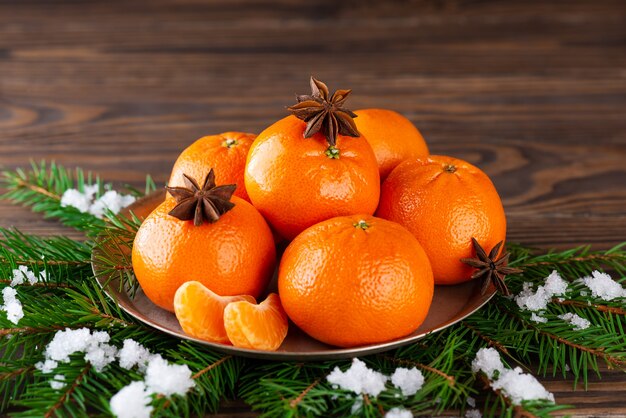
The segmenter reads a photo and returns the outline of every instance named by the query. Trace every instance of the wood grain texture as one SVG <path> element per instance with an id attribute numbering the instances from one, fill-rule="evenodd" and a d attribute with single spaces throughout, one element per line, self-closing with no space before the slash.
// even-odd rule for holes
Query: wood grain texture
<path id="1" fill-rule="evenodd" d="M 587 243 L 604 248 L 626 239 L 626 4 L 623 0 L 569 1 L 371 1 L 315 2 L 247 0 L 225 1 L 39 1 L 0 1 L 0 165 L 9 168 L 26 165 L 30 159 L 52 159 L 69 166 L 79 165 L 117 183 L 141 184 L 147 172 L 163 183 L 179 151 L 199 136 L 228 130 L 259 131 L 283 115 L 295 92 L 307 92 L 307 76 L 312 73 L 335 88 L 352 88 L 351 108 L 384 107 L 400 110 L 419 127 L 434 153 L 451 154 L 475 163 L 490 175 L 502 196 L 509 219 L 509 240 L 531 245 L 562 248 Z M 622 372 L 609 372 L 602 381 L 593 381 L 588 392 L 571 390 L 571 383 L 545 379 L 559 401 L 577 405 L 579 416 L 626 416 L 626 378 Z M 33 233 L 79 235 L 0 201 L 0 226 L 14 226 Z M 223 415 L 251 416 L 239 403 L 226 405 Z"/>

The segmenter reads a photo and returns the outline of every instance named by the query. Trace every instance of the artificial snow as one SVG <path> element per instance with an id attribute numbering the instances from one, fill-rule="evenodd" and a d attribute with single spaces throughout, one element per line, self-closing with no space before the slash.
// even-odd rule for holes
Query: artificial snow
<path id="1" fill-rule="evenodd" d="M 23 309 L 21 302 L 17 298 L 17 292 L 14 288 L 10 287 L 6 287 L 2 289 L 3 305 L 0 305 L 0 310 L 6 312 L 7 319 L 12 323 L 17 325 L 20 319 L 24 317 Z"/>
<path id="2" fill-rule="evenodd" d="M 531 400 L 544 399 L 554 402 L 554 397 L 552 393 L 548 392 L 542 384 L 533 376 L 529 374 L 523 373 L 520 367 L 513 369 L 505 369 L 496 381 L 491 383 L 492 388 L 496 390 L 500 390 L 506 394 L 513 404 L 517 405 L 521 404 L 523 400 Z"/>
<path id="3" fill-rule="evenodd" d="M 27 282 L 32 285 L 40 281 L 45 281 L 46 275 L 45 271 L 41 271 L 38 276 L 25 265 L 21 265 L 16 269 L 12 269 L 12 280 L 10 286 L 14 286 L 23 284 Z"/>
<path id="4" fill-rule="evenodd" d="M 151 397 L 151 392 L 148 391 L 144 382 L 140 381 L 135 381 L 126 386 L 111 398 L 110 403 L 111 410 L 116 417 L 121 418 L 150 418 L 153 408 L 150 404 L 152 400 Z"/>
<path id="5" fill-rule="evenodd" d="M 61 389 L 66 386 L 65 380 L 65 376 L 60 374 L 56 374 L 53 379 L 49 382 L 52 389 L 58 390 Z"/>
<path id="6" fill-rule="evenodd" d="M 195 386 L 191 371 L 187 365 L 170 364 L 158 354 L 151 354 L 148 349 L 132 339 L 124 339 L 122 348 L 118 350 L 115 346 L 108 344 L 111 336 L 105 331 L 91 331 L 87 328 L 73 329 L 68 329 L 57 331 L 44 351 L 45 360 L 37 363 L 35 367 L 43 373 L 52 373 L 60 363 L 69 362 L 71 354 L 80 353 L 84 354 L 84 359 L 92 365 L 96 371 L 101 371 L 118 358 L 120 367 L 127 369 L 137 366 L 139 371 L 145 374 L 144 381 L 137 381 L 129 384 L 112 397 L 110 403 L 112 412 L 117 416 L 123 418 L 140 418 L 149 417 L 153 408 L 150 404 L 152 394 L 167 396 L 175 394 L 183 395 Z M 50 384 L 53 389 L 59 389 L 65 386 L 63 375 L 55 375 Z"/>
<path id="7" fill-rule="evenodd" d="M 58 366 L 58 362 L 57 362 L 53 360 L 47 359 L 43 362 L 38 362 L 35 364 L 35 368 L 46 374 L 51 373 Z"/>
<path id="8" fill-rule="evenodd" d="M 146 370 L 145 381 L 147 388 L 153 392 L 167 396 L 175 394 L 184 395 L 187 391 L 195 386 L 192 376 L 191 370 L 185 365 L 169 364 L 166 360 L 159 356 L 155 356 L 150 359 Z"/>
<path id="9" fill-rule="evenodd" d="M 118 213 L 123 208 L 131 204 L 135 201 L 135 197 L 131 195 L 122 195 L 115 191 L 107 191 L 97 200 L 93 204 L 88 211 L 95 216 L 100 217 L 104 216 L 105 208 L 115 213 Z"/>
<path id="10" fill-rule="evenodd" d="M 471 409 L 469 410 L 467 410 L 465 414 L 465 418 L 482 418 L 483 416 L 479 409 Z"/>
<path id="11" fill-rule="evenodd" d="M 558 317 L 568 323 L 573 325 L 575 330 L 582 330 L 587 328 L 591 325 L 590 321 L 577 315 L 573 313 L 566 313 L 558 316 Z"/>
<path id="12" fill-rule="evenodd" d="M 422 387 L 424 382 L 424 378 L 420 370 L 419 370 L 414 367 L 410 369 L 398 367 L 391 376 L 391 381 L 394 386 L 400 389 L 404 397 L 415 395 Z"/>
<path id="13" fill-rule="evenodd" d="M 140 371 L 145 372 L 148 362 L 152 356 L 148 349 L 147 349 L 133 339 L 124 339 L 123 346 L 118 352 L 119 366 L 125 369 L 130 369 L 137 365 Z"/>
<path id="14" fill-rule="evenodd" d="M 98 190 L 98 185 L 88 185 L 84 187 L 85 192 L 81 192 L 75 189 L 69 189 L 64 192 L 61 199 L 61 206 L 66 207 L 70 206 L 75 208 L 84 213 L 89 213 L 98 217 L 103 217 L 105 210 L 107 209 L 117 214 L 121 209 L 131 204 L 135 201 L 135 197 L 131 195 L 124 195 L 112 190 L 105 192 L 100 198 L 96 199 L 95 196 Z"/>
<path id="15" fill-rule="evenodd" d="M 60 202 L 62 207 L 67 207 L 69 206 L 74 207 L 81 212 L 85 213 L 89 212 L 89 208 L 90 208 L 95 195 L 98 189 L 98 185 L 86 185 L 83 193 L 76 189 L 67 189 L 63 194 Z"/>
<path id="16" fill-rule="evenodd" d="M 531 321 L 539 323 L 547 323 L 548 319 L 542 316 L 538 315 L 533 312 L 530 319 Z"/>
<path id="17" fill-rule="evenodd" d="M 368 368 L 365 363 L 354 357 L 351 367 L 343 372 L 337 366 L 327 377 L 327 381 L 333 385 L 342 389 L 351 391 L 360 394 L 365 394 L 377 397 L 385 388 L 385 384 L 389 378 L 381 373 Z"/>
<path id="18" fill-rule="evenodd" d="M 549 301 L 555 296 L 563 295 L 567 289 L 568 283 L 562 279 L 558 272 L 555 269 L 546 279 L 544 285 L 540 285 L 535 292 L 532 289 L 532 284 L 527 282 L 523 284 L 523 289 L 518 296 L 515 297 L 515 301 L 521 309 L 525 309 L 531 311 L 538 311 L 545 310 Z"/>
<path id="19" fill-rule="evenodd" d="M 477 353 L 472 363 L 472 371 L 475 373 L 481 371 L 490 379 L 494 378 L 494 373 L 504 371 L 504 366 L 496 349 L 490 348 L 481 348 Z"/>
<path id="20" fill-rule="evenodd" d="M 385 414 L 385 418 L 413 418 L 413 415 L 411 411 L 400 407 L 395 407 L 391 409 Z"/>
<path id="21" fill-rule="evenodd" d="M 72 329 L 66 328 L 65 330 L 57 332 L 46 348 L 44 353 L 46 360 L 52 360 L 58 362 L 70 362 L 69 356 L 75 353 L 83 353 L 85 360 L 92 364 L 95 370 L 102 371 L 109 364 L 114 361 L 118 350 L 113 346 L 108 344 L 110 337 L 105 331 L 96 331 L 92 333 L 88 328 Z"/>
<path id="22" fill-rule="evenodd" d="M 592 276 L 588 276 L 581 279 L 586 286 L 591 290 L 593 297 L 600 298 L 606 301 L 610 301 L 616 298 L 626 298 L 626 289 L 623 288 L 621 284 L 613 280 L 608 274 L 597 271 L 592 271 Z"/>
<path id="23" fill-rule="evenodd" d="M 554 402 L 554 396 L 544 388 L 544 386 L 532 375 L 523 373 L 521 368 L 509 369 L 505 368 L 501 360 L 498 352 L 493 348 L 482 348 L 477 353 L 472 365 L 472 369 L 475 373 L 481 371 L 490 379 L 490 386 L 495 390 L 501 390 L 507 398 L 509 398 L 513 404 L 518 405 L 525 400 L 530 400 L 545 399 Z"/>

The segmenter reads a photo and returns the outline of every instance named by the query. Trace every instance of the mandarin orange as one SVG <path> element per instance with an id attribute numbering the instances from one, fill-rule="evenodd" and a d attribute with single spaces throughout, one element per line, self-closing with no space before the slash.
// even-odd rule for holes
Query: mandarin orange
<path id="1" fill-rule="evenodd" d="M 263 302 L 257 305 L 248 301 L 239 301 L 230 303 L 225 307 L 223 318 L 225 329 L 230 342 L 237 347 L 260 350 L 275 351 L 280 347 L 288 332 L 288 320 L 277 294 L 271 293 Z"/>
<path id="2" fill-rule="evenodd" d="M 254 134 L 238 132 L 226 132 L 216 135 L 205 136 L 197 140 L 188 147 L 178 156 L 171 173 L 168 185 L 173 187 L 184 185 L 183 172 L 192 178 L 203 179 L 212 167 L 216 171 L 216 184 L 238 184 L 234 195 L 246 200 L 250 201 L 244 185 L 244 167 L 249 149 L 255 138 Z"/>
<path id="3" fill-rule="evenodd" d="M 372 214 L 377 207 L 380 188 L 378 171 L 374 154 L 369 145 L 363 138 L 339 135 L 333 148 L 336 156 L 329 156 L 329 146 L 324 136 L 318 133 L 310 138 L 302 137 L 307 124 L 293 116 L 289 116 L 272 125 L 260 134 L 251 147 L 245 171 L 245 184 L 252 202 L 279 234 L 289 240 L 311 225 L 331 217 L 362 212 Z"/>
<path id="4" fill-rule="evenodd" d="M 384 342 L 405 336 L 415 331 L 426 318 L 432 299 L 434 288 L 432 272 L 428 258 L 418 241 L 403 227 L 393 222 L 367 215 L 352 215 L 332 218 L 308 228 L 293 240 L 284 253 L 279 267 L 278 284 L 281 301 L 290 319 L 310 336 L 328 344 L 344 347 L 349 347 Z"/>
<path id="5" fill-rule="evenodd" d="M 484 172 L 469 163 L 452 157 L 431 155 L 431 156 L 403 162 L 393 170 L 382 185 L 381 201 L 377 212 L 377 216 L 397 222 L 406 227 L 419 241 L 430 259 L 436 284 L 454 284 L 470 280 L 473 269 L 459 260 L 473 257 L 472 236 L 484 248 L 492 248 L 499 242 L 505 240 L 506 232 L 506 218 L 500 198 L 492 182 Z"/>
<path id="6" fill-rule="evenodd" d="M 385 109 L 363 109 L 355 111 L 356 116 L 355 122 L 359 131 L 366 139 L 371 146 L 376 156 L 380 173 L 382 182 L 396 166 L 403 161 L 429 155 L 429 151 L 425 141 L 418 129 L 404 116 L 394 111 Z"/>
<path id="7" fill-rule="evenodd" d="M 186 281 L 198 281 L 220 296 L 247 295 L 257 297 L 264 291 L 273 272 L 276 259 L 274 243 L 271 231 L 260 213 L 249 203 L 228 193 L 225 186 L 216 187 L 207 180 L 202 190 L 194 181 L 194 190 L 182 188 L 169 188 L 178 200 L 167 199 L 146 218 L 137 232 L 132 249 L 132 262 L 135 275 L 147 297 L 160 307 L 172 311 L 175 291 Z M 202 216 L 208 217 L 203 223 Z"/>
<path id="8" fill-rule="evenodd" d="M 370 145 L 360 135 L 353 120 L 356 115 L 344 106 L 351 90 L 337 90 L 331 95 L 325 83 L 310 77 L 311 95 L 297 95 L 297 103 L 288 108 L 293 115 L 280 120 L 263 131 L 255 140 L 248 155 L 244 179 L 251 201 L 280 235 L 289 240 L 313 224 L 335 216 L 362 213 L 372 214 L 378 203 L 380 188 L 380 179 L 375 155 Z"/>
<path id="9" fill-rule="evenodd" d="M 229 303 L 243 301 L 256 304 L 256 300 L 251 296 L 246 295 L 236 296 L 220 296 L 211 291 L 201 283 L 196 281 L 190 281 L 182 284 L 175 293 L 174 302 L 174 311 L 179 322 L 184 332 L 191 336 L 202 340 L 226 344 L 230 344 L 224 325 L 224 310 Z"/>

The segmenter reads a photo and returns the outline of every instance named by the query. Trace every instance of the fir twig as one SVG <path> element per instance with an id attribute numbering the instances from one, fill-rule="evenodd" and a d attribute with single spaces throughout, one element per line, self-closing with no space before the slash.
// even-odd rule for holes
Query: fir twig
<path id="1" fill-rule="evenodd" d="M 195 373 L 192 377 L 192 379 L 197 379 L 206 373 L 219 366 L 226 361 L 230 360 L 233 357 L 229 355 L 224 357 L 223 357 L 215 362 L 208 365 L 208 366 L 201 370 Z"/>
<path id="2" fill-rule="evenodd" d="M 508 349 L 500 342 L 495 340 L 484 333 L 480 331 L 465 321 L 461 322 L 461 324 L 469 329 L 476 335 L 487 343 L 489 347 L 494 347 L 503 354 L 510 355 Z"/>
<path id="3" fill-rule="evenodd" d="M 49 163 L 43 161 L 37 164 L 32 161 L 30 170 L 18 169 L 14 171 L 3 171 L 0 175 L 0 187 L 7 189 L 0 197 L 21 205 L 30 207 L 34 212 L 43 213 L 44 217 L 58 219 L 62 224 L 85 232 L 91 236 L 96 236 L 105 225 L 105 221 L 89 213 L 80 212 L 77 208 L 61 205 L 61 198 L 67 189 L 76 189 L 83 193 L 87 186 L 97 185 L 97 191 L 94 197 L 99 198 L 104 191 L 111 188 L 111 183 L 104 184 L 98 176 L 94 176 L 91 172 L 86 172 L 79 168 L 71 170 L 53 162 Z M 155 191 L 155 184 L 151 177 L 146 176 L 145 194 Z M 140 191 L 131 187 L 130 193 L 138 197 L 145 195 Z"/>
<path id="4" fill-rule="evenodd" d="M 27 366 L 14 369 L 12 371 L 8 372 L 0 373 L 0 380 L 14 379 L 15 377 L 26 374 L 31 373 L 35 370 L 35 367 L 31 365 L 32 366 Z M 1 365 L 4 366 L 6 365 Z"/>
<path id="5" fill-rule="evenodd" d="M 316 379 L 309 385 L 303 390 L 294 398 L 289 402 L 289 406 L 290 408 L 295 410 L 300 402 L 301 402 L 310 391 L 318 385 L 320 384 L 322 378 L 320 376 Z"/>
<path id="6" fill-rule="evenodd" d="M 87 374 L 91 369 L 91 364 L 87 363 L 83 368 L 83 370 L 75 377 L 70 385 L 66 386 L 66 388 L 55 404 L 45 413 L 44 417 L 49 418 L 57 414 L 57 410 L 66 402 L 70 401 L 73 394 L 81 383 Z"/>
<path id="7" fill-rule="evenodd" d="M 562 300 L 559 298 L 553 298 L 552 303 L 565 306 L 571 306 L 579 308 L 592 309 L 602 312 L 606 312 L 618 315 L 626 315 L 626 311 L 624 308 L 604 305 L 594 304 L 589 303 L 575 300 Z"/>
<path id="8" fill-rule="evenodd" d="M 455 386 L 455 377 L 448 374 L 436 368 L 414 361 L 406 359 L 392 357 L 387 355 L 382 355 L 381 357 L 393 363 L 405 366 L 411 366 L 416 367 L 421 369 L 438 375 L 442 377 L 447 380 L 448 384 L 451 386 Z"/>

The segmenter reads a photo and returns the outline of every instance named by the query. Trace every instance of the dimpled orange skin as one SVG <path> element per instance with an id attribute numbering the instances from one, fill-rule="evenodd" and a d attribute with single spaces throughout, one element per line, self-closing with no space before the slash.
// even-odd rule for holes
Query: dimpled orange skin
<path id="1" fill-rule="evenodd" d="M 175 293 L 179 286 L 188 281 L 198 281 L 220 296 L 247 295 L 258 297 L 265 289 L 273 273 L 276 257 L 274 243 L 271 231 L 259 212 L 249 203 L 237 197 L 232 197 L 231 202 L 235 204 L 234 208 L 224 214 L 214 223 L 204 222 L 201 226 L 195 227 L 192 221 L 182 221 L 167 214 L 177 203 L 172 199 L 168 199 L 154 210 L 143 222 L 135 238 L 132 251 L 132 261 L 134 272 L 146 296 L 155 304 L 169 311 L 174 311 L 173 302 Z"/>
<path id="2" fill-rule="evenodd" d="M 227 335 L 231 343 L 237 347 L 269 351 L 276 351 L 280 346 L 288 333 L 288 318 L 281 305 L 280 300 L 277 294 L 271 293 L 263 302 L 257 305 L 247 301 L 234 302 L 227 305 L 224 311 L 224 324 Z"/>
<path id="3" fill-rule="evenodd" d="M 256 300 L 252 297 L 248 295 L 234 296 L 220 296 L 216 294 L 199 282 L 195 281 L 189 281 L 181 285 L 175 293 L 174 304 L 174 308 L 176 316 L 184 332 L 191 336 L 202 340 L 226 344 L 230 344 L 224 325 L 224 310 L 229 303 L 243 301 L 256 304 Z"/>
<path id="4" fill-rule="evenodd" d="M 394 169 L 383 184 L 380 204 L 377 212 L 377 216 L 397 222 L 406 227 L 421 243 L 431 262 L 436 284 L 455 284 L 470 280 L 474 269 L 460 261 L 461 258 L 475 257 L 470 238 L 475 237 L 480 245 L 488 251 L 506 237 L 506 218 L 500 198 L 493 184 L 487 175 L 476 167 L 464 161 L 450 157 L 430 155 L 432 156 L 404 162 Z"/>
<path id="5" fill-rule="evenodd" d="M 183 173 L 195 179 L 204 179 L 212 167 L 215 172 L 217 185 L 230 184 L 238 184 L 234 195 L 246 200 L 250 201 L 244 185 L 244 169 L 248 151 L 256 136 L 252 134 L 239 132 L 226 132 L 218 135 L 205 136 L 195 141 L 180 154 L 175 163 L 168 183 L 169 187 L 185 187 Z"/>
<path id="6" fill-rule="evenodd" d="M 358 116 L 354 120 L 360 133 L 366 138 L 374 151 L 379 166 L 381 181 L 383 181 L 396 166 L 405 160 L 417 158 L 429 155 L 427 144 L 419 131 L 410 120 L 395 111 L 383 109 L 364 109 L 355 111 Z"/>
<path id="7" fill-rule="evenodd" d="M 313 224 L 335 216 L 362 213 L 373 214 L 378 203 L 380 188 L 379 173 L 374 153 L 364 138 L 339 135 L 336 146 L 340 153 L 339 159 L 332 159 L 325 155 L 328 145 L 325 138 L 320 132 L 309 138 L 302 137 L 307 124 L 293 116 L 289 116 L 270 126 L 257 137 L 249 152 L 245 172 L 246 188 L 252 202 L 279 234 L 289 240 Z"/>
<path id="8" fill-rule="evenodd" d="M 406 336 L 416 330 L 425 319 L 431 304 L 434 288 L 432 271 L 427 257 L 417 240 L 404 228 L 395 223 L 365 214 L 333 218 L 310 227 L 292 241 L 285 251 L 280 264 L 278 282 L 280 298 L 284 308 L 291 320 L 310 336 L 328 344 L 343 347 L 350 347 L 383 342 Z M 361 221 L 366 221 L 367 229 L 356 226 Z"/>

